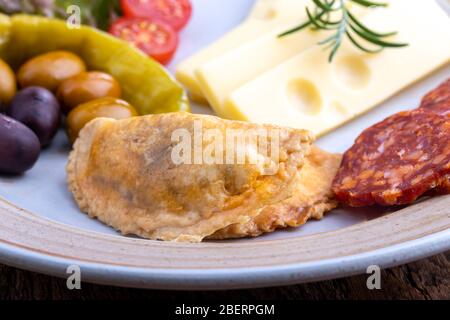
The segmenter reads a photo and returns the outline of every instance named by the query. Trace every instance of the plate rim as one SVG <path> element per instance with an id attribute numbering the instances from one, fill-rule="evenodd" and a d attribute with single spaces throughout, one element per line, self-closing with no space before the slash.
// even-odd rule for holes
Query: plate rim
<path id="1" fill-rule="evenodd" d="M 66 273 L 68 265 L 79 265 L 81 270 L 82 282 L 133 288 L 148 289 L 177 290 L 220 290 L 257 288 L 290 285 L 334 279 L 365 273 L 369 265 L 378 265 L 381 269 L 393 267 L 432 256 L 450 250 L 450 228 L 437 233 L 388 247 L 353 255 L 329 259 L 283 265 L 245 268 L 196 270 L 192 269 L 155 269 L 123 266 L 73 260 L 40 253 L 6 244 L 0 242 L 0 262 L 10 266 L 61 278 L 66 278 L 70 275 Z"/>
<path id="2" fill-rule="evenodd" d="M 127 287 L 151 289 L 197 290 L 240 289 L 287 285 L 331 279 L 365 273 L 368 265 L 377 265 L 383 268 L 391 267 L 423 258 L 442 252 L 450 250 L 450 229 L 447 222 L 450 217 L 449 212 L 445 209 L 450 197 L 445 196 L 440 200 L 436 200 L 438 209 L 444 207 L 444 212 L 438 215 L 443 217 L 445 229 L 409 240 L 404 241 L 371 250 L 329 258 L 261 266 L 194 268 L 166 268 L 133 266 L 89 261 L 81 258 L 62 256 L 26 248 L 12 242 L 5 241 L 5 236 L 0 231 L 0 262 L 19 268 L 63 278 L 69 277 L 66 270 L 69 265 L 78 265 L 81 270 L 82 281 L 86 282 Z M 77 233 L 82 237 L 84 233 L 92 233 L 86 230 L 52 220 L 22 209 L 4 199 L 4 203 L 16 209 L 12 213 L 18 214 L 19 218 L 29 220 L 31 224 L 45 223 Z M 419 209 L 410 212 L 422 212 L 426 208 L 433 208 L 433 199 L 430 206 L 417 204 Z M 94 232 L 99 238 L 111 239 L 120 237 Z M 287 239 L 271 240 L 279 243 Z M 333 231 L 321 233 L 322 234 L 332 233 Z M 3 212 L 8 213 L 4 207 Z"/>

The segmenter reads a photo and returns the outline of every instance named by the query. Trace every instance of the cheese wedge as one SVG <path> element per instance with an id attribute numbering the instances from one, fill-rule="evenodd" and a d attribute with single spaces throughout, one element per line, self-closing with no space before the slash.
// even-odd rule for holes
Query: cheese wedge
<path id="1" fill-rule="evenodd" d="M 176 76 L 177 80 L 198 97 L 203 95 L 196 78 L 195 71 L 204 63 L 230 50 L 246 43 L 268 32 L 272 32 L 275 27 L 282 25 L 288 25 L 292 23 L 298 22 L 300 18 L 304 16 L 305 8 L 305 4 L 310 0 L 259 0 L 254 7 L 247 20 L 215 42 L 182 62 L 176 67 Z"/>
<path id="2" fill-rule="evenodd" d="M 450 27 L 450 19 L 434 1 L 422 0 L 391 0 L 388 9 L 375 10 L 362 19 L 368 26 L 381 31 L 399 31 L 397 35 L 390 40 L 409 43 L 408 48 L 388 49 L 376 54 L 367 54 L 355 48 L 350 42 L 346 40 L 332 63 L 328 63 L 329 52 L 318 46 L 309 49 L 267 72 L 232 92 L 229 96 L 223 111 L 226 118 L 245 120 L 261 123 L 268 123 L 311 130 L 319 136 L 337 127 L 372 108 L 408 85 L 418 80 L 437 68 L 450 62 L 450 42 L 448 38 Z M 223 66 L 224 70 L 229 66 Z"/>
<path id="3" fill-rule="evenodd" d="M 283 31 L 279 30 L 270 33 L 258 39 L 241 46 L 207 62 L 197 69 L 196 74 L 197 80 L 203 94 L 211 106 L 218 115 L 222 117 L 227 118 L 228 113 L 224 109 L 225 102 L 229 95 L 236 89 L 268 70 L 276 66 L 302 51 L 312 46 L 318 42 L 321 36 L 318 32 L 312 31 L 309 29 L 303 32 L 299 32 L 287 37 L 279 38 L 278 35 Z M 302 19 L 306 19 L 306 15 Z"/>
<path id="4" fill-rule="evenodd" d="M 306 1 L 302 10 L 303 15 L 295 23 L 288 26 L 274 27 L 274 31 L 269 33 L 235 49 L 229 51 L 205 63 L 197 69 L 196 74 L 198 82 L 204 95 L 209 103 L 217 114 L 222 117 L 227 118 L 227 113 L 224 109 L 225 102 L 231 92 L 268 70 L 278 65 L 301 52 L 315 45 L 324 38 L 324 34 L 321 32 L 314 31 L 309 28 L 285 37 L 280 38 L 279 34 L 291 28 L 308 19 L 305 10 L 306 5 L 311 1 Z M 369 11 L 360 6 L 353 7 L 352 12 L 360 17 L 365 15 Z"/>

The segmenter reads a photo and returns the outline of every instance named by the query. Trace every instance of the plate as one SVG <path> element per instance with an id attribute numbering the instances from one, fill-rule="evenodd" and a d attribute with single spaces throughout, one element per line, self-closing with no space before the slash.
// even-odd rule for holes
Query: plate
<path id="1" fill-rule="evenodd" d="M 66 187 L 65 167 L 69 148 L 64 132 L 60 132 L 49 150 L 45 150 L 36 166 L 21 178 L 0 177 L 0 262 L 21 268 L 67 278 L 66 269 L 72 265 L 79 265 L 83 281 L 132 287 L 170 289 L 229 289 L 283 285 L 341 277 L 365 272 L 369 265 L 388 267 L 412 261 L 450 249 L 450 196 L 435 197 L 396 211 L 376 208 L 333 211 L 320 221 L 312 221 L 300 228 L 280 231 L 257 238 L 194 244 L 160 242 L 122 236 L 110 228 L 80 212 Z M 169 69 L 172 73 L 176 63 L 208 44 L 242 21 L 253 4 L 253 0 L 194 0 L 194 15 L 190 24 L 182 33 L 181 47 Z M 325 136 L 318 141 L 319 146 L 331 152 L 343 152 L 351 145 L 355 137 L 365 128 L 398 111 L 416 107 L 423 95 L 450 76 L 450 66 L 446 66 L 398 94 L 370 112 Z M 210 108 L 194 104 L 194 112 L 211 113 Z"/>

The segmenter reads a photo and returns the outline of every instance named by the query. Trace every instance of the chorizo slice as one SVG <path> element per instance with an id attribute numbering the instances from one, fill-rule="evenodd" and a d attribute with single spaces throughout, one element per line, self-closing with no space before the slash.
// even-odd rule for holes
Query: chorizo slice
<path id="1" fill-rule="evenodd" d="M 378 204 L 383 206 L 409 204 L 429 191 L 441 193 L 449 193 L 450 159 L 450 118 L 421 109 L 410 111 L 400 112 L 365 130 L 357 139 L 354 144 L 344 155 L 342 164 L 333 182 L 333 190 L 338 200 L 342 203 L 356 207 Z"/>
<path id="2" fill-rule="evenodd" d="M 424 97 L 421 102 L 420 108 L 426 109 L 426 110 L 434 112 L 441 115 L 450 116 L 450 78 L 443 83 L 435 89 L 430 92 L 426 95 Z"/>

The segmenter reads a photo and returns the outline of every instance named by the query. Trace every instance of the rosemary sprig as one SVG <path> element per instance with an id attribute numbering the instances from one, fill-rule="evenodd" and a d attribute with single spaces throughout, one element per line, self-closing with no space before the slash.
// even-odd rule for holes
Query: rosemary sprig
<path id="1" fill-rule="evenodd" d="M 329 57 L 329 62 L 332 62 L 341 45 L 345 37 L 349 39 L 351 43 L 361 50 L 368 53 L 376 53 L 381 51 L 386 48 L 398 48 L 408 46 L 408 44 L 388 41 L 384 38 L 397 34 L 397 32 L 380 33 L 373 30 L 362 23 L 355 15 L 351 13 L 346 1 L 354 3 L 361 6 L 373 8 L 387 7 L 386 3 L 375 2 L 371 0 L 312 0 L 315 6 L 314 13 L 306 6 L 307 21 L 279 35 L 279 37 L 283 37 L 310 27 L 314 30 L 318 30 L 333 31 L 333 34 L 319 43 L 319 45 L 325 45 L 326 50 L 332 48 Z M 337 12 L 340 18 L 336 20 L 331 19 L 333 12 L 335 17 Z M 371 47 L 366 47 L 368 43 Z"/>

